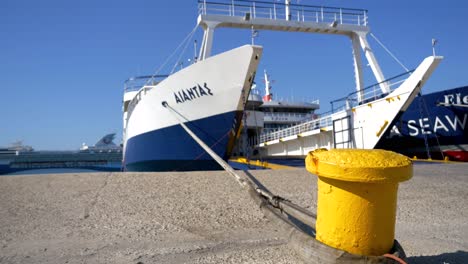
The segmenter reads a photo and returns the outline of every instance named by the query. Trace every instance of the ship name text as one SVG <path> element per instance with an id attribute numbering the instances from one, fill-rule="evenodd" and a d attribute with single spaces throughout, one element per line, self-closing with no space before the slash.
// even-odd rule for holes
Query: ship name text
<path id="1" fill-rule="evenodd" d="M 468 114 L 465 113 L 464 115 L 455 115 L 451 116 L 447 115 L 439 116 L 435 116 L 435 118 L 430 118 L 426 117 L 415 120 L 408 120 L 406 124 L 406 128 L 402 127 L 403 131 L 399 131 L 398 127 L 394 126 L 390 134 L 397 135 L 401 135 L 402 133 L 413 137 L 417 137 L 423 135 L 429 135 L 433 133 L 440 135 L 446 134 L 450 135 L 459 134 L 459 133 L 463 134 L 466 128 L 467 128 Z"/>
<path id="2" fill-rule="evenodd" d="M 207 83 L 204 83 L 203 86 L 202 86 L 198 84 L 197 85 L 187 89 L 183 89 L 178 91 L 174 93 L 175 100 L 178 104 L 180 103 L 184 103 L 187 101 L 191 101 L 199 98 L 203 96 L 213 96 L 213 92 L 212 91 L 207 85 Z"/>
<path id="3" fill-rule="evenodd" d="M 468 95 L 463 96 L 459 93 L 455 94 L 450 94 L 444 95 L 444 103 L 445 105 L 449 105 L 458 104 L 459 105 L 463 104 L 468 105 Z"/>

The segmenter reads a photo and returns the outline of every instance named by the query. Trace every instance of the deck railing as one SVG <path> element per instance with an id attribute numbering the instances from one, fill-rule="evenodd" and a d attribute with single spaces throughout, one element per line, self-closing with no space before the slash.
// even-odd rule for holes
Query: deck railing
<path id="1" fill-rule="evenodd" d="M 390 88 L 390 92 L 399 87 L 409 76 L 414 70 L 412 70 L 396 76 L 379 83 L 370 86 L 363 89 L 364 95 L 360 103 L 358 100 L 358 92 L 354 92 L 345 97 L 332 101 L 332 110 L 329 112 L 321 114 L 320 118 L 307 121 L 297 125 L 287 128 L 272 132 L 261 133 L 257 142 L 262 143 L 283 138 L 290 136 L 298 135 L 302 133 L 331 126 L 332 126 L 332 114 L 349 109 L 358 105 L 371 102 L 377 100 L 386 96 L 387 94 L 381 91 L 380 86 L 381 83 L 387 83 Z M 339 103 L 338 107 L 333 105 Z"/>
<path id="2" fill-rule="evenodd" d="M 270 19 L 279 20 L 285 20 L 322 23 L 332 23 L 358 25 L 363 26 L 367 26 L 368 21 L 367 10 L 362 9 L 344 8 L 319 6 L 296 4 L 272 1 L 273 2 L 261 1 L 233 0 L 224 0 L 212 1 L 198 0 L 198 6 L 199 14 L 206 15 L 220 15 L 233 16 Z"/>
<path id="3" fill-rule="evenodd" d="M 262 133 L 259 137 L 258 143 L 259 142 L 261 143 L 269 141 L 276 140 L 290 136 L 296 135 L 316 129 L 319 129 L 323 127 L 327 127 L 332 125 L 331 115 L 328 115 L 321 118 L 313 119 L 297 125 L 287 128 L 272 132 L 266 133 Z"/>
<path id="4" fill-rule="evenodd" d="M 140 100 L 145 96 L 148 91 L 152 89 L 154 85 L 156 85 L 169 75 L 151 75 L 147 76 L 143 76 L 135 77 L 130 78 L 124 82 L 124 93 L 134 91 L 139 91 L 133 98 L 130 102 L 128 106 L 127 111 L 128 116 L 130 116 L 133 110 Z"/>
<path id="5" fill-rule="evenodd" d="M 124 82 L 124 92 L 137 91 L 146 85 L 151 86 L 153 86 L 157 84 L 169 75 L 148 75 L 146 76 L 142 76 L 132 77 L 128 79 Z"/>
<path id="6" fill-rule="evenodd" d="M 309 113 L 298 113 L 278 112 L 264 112 L 264 120 L 267 121 L 274 121 L 295 122 L 300 122 L 307 118 L 311 118 L 313 114 Z"/>
<path id="7" fill-rule="evenodd" d="M 384 97 L 389 93 L 384 93 L 381 89 L 380 85 L 386 83 L 389 88 L 389 92 L 391 92 L 400 86 L 400 84 L 404 82 L 414 70 L 411 70 L 398 75 L 383 81 L 379 83 L 374 84 L 367 87 L 362 90 L 362 97 L 363 98 L 359 99 L 359 92 L 355 92 L 351 93 L 347 96 L 331 101 L 332 112 L 341 111 L 345 109 L 354 107 L 358 105 L 370 102 Z"/>

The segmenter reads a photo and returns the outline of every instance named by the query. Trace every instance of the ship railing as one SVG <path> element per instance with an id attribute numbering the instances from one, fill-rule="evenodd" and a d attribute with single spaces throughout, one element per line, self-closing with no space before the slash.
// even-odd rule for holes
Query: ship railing
<path id="1" fill-rule="evenodd" d="M 281 97 L 280 99 L 279 97 L 277 101 L 284 102 L 287 104 L 297 104 L 314 105 L 320 105 L 320 100 L 318 99 L 309 100 L 301 101 L 289 98 L 285 98 Z M 256 92 L 255 94 L 260 94 Z M 268 107 L 268 105 L 264 106 L 267 107 Z"/>
<path id="2" fill-rule="evenodd" d="M 354 92 L 345 97 L 334 100 L 330 102 L 331 104 L 332 112 L 334 113 L 355 107 L 355 106 L 371 102 L 385 97 L 388 93 L 383 92 L 380 87 L 384 82 L 388 85 L 390 93 L 400 86 L 415 70 L 408 71 L 367 87 L 362 90 L 362 96 L 360 92 Z"/>
<path id="3" fill-rule="evenodd" d="M 222 0 L 214 1 L 198 0 L 198 6 L 199 14 L 204 15 L 221 15 L 242 17 L 246 17 L 279 20 L 287 20 L 305 22 L 328 23 L 334 23 L 367 26 L 368 20 L 367 10 L 362 9 L 331 7 L 309 5 L 297 4 L 287 4 L 274 1 L 270 2 L 262 1 L 232 0 Z M 289 8 L 289 13 L 286 12 Z"/>
<path id="4" fill-rule="evenodd" d="M 298 135 L 302 133 L 325 127 L 331 126 L 332 124 L 331 113 L 327 113 L 322 117 L 315 119 L 310 120 L 297 125 L 292 126 L 288 128 L 282 129 L 272 132 L 267 132 L 261 133 L 257 142 L 261 143 L 270 141 L 277 140 L 291 136 Z"/>
<path id="5" fill-rule="evenodd" d="M 276 121 L 302 121 L 302 120 L 313 116 L 309 113 L 297 113 L 277 112 L 264 112 L 264 118 L 269 120 Z"/>
<path id="6" fill-rule="evenodd" d="M 134 108 L 142 98 L 146 95 L 148 91 L 152 89 L 154 85 L 156 85 L 169 75 L 149 75 L 147 76 L 142 76 L 134 77 L 130 78 L 124 82 L 124 93 L 134 91 L 138 91 L 130 102 L 127 109 L 128 116 L 131 114 Z"/>
<path id="7" fill-rule="evenodd" d="M 156 85 L 168 76 L 169 75 L 145 75 L 147 76 L 142 76 L 132 77 L 128 79 L 124 82 L 124 92 L 136 91 L 140 90 L 143 86 L 152 86 Z"/>
<path id="8" fill-rule="evenodd" d="M 357 105 L 371 102 L 385 97 L 387 94 L 381 91 L 380 84 L 386 82 L 390 88 L 390 92 L 401 86 L 399 85 L 404 82 L 414 70 L 411 70 L 376 84 L 367 87 L 363 89 L 364 93 L 363 99 L 360 102 L 357 100 L 358 96 L 358 92 L 352 93 L 345 97 L 332 101 L 332 110 L 326 113 L 320 114 L 320 118 L 307 121 L 297 125 L 272 132 L 267 131 L 261 134 L 260 134 L 258 142 L 262 143 L 274 140 L 278 140 L 283 138 L 300 134 L 306 132 L 327 127 L 332 126 L 332 114 L 348 109 Z M 333 105 L 337 103 L 342 103 L 337 107 Z"/>

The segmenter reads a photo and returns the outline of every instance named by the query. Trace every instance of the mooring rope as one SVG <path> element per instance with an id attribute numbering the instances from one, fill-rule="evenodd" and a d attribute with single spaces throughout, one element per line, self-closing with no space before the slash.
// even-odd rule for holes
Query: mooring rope
<path id="1" fill-rule="evenodd" d="M 208 154 L 204 151 L 201 152 L 201 153 L 192 160 L 191 161 L 187 161 L 187 164 L 184 165 L 177 168 L 171 171 L 177 171 L 182 170 L 185 168 L 190 166 L 195 163 L 200 159 L 206 154 Z M 220 138 L 213 144 L 209 147 L 212 148 L 213 148 L 218 144 L 226 137 L 232 132 L 229 131 Z M 202 132 L 204 132 L 203 130 Z"/>
<path id="2" fill-rule="evenodd" d="M 406 72 L 409 72 L 409 69 L 401 62 L 398 59 L 382 42 L 378 40 L 376 36 L 372 33 L 370 33 L 371 37 L 373 37 L 379 45 L 381 45 L 384 50 L 397 62 L 400 66 L 406 70 Z"/>
<path id="3" fill-rule="evenodd" d="M 180 65 L 182 56 L 184 55 L 190 42 L 194 35 L 197 28 L 196 26 L 189 35 L 184 39 L 185 45 L 181 52 L 172 69 L 170 73 L 171 74 L 173 73 L 178 65 Z"/>
<path id="4" fill-rule="evenodd" d="M 192 131 L 184 124 L 181 118 L 185 119 L 178 111 L 173 108 L 165 101 L 161 104 L 172 113 L 182 127 L 215 161 L 227 172 L 236 179 L 236 180 L 242 187 L 246 187 L 251 190 L 255 192 L 262 197 L 267 200 L 269 204 L 278 209 L 286 211 L 290 214 L 298 218 L 302 219 L 307 218 L 308 221 L 315 221 L 316 215 L 284 198 L 277 196 L 266 190 L 261 188 L 256 184 L 249 179 L 244 178 L 238 175 L 232 167 L 220 157 L 207 145 Z"/>
<path id="5" fill-rule="evenodd" d="M 192 30 L 184 39 L 178 46 L 166 59 L 163 63 L 156 71 L 152 76 L 154 76 L 158 75 L 161 70 L 169 61 L 184 44 L 184 43 L 188 42 L 188 39 L 191 38 L 198 27 L 198 25 L 196 25 Z M 145 85 L 147 85 L 149 84 L 151 79 L 149 79 Z"/>
<path id="6" fill-rule="evenodd" d="M 390 259 L 394 260 L 401 264 L 408 264 L 405 261 L 398 257 L 392 254 L 384 254 L 383 256 Z"/>
<path id="7" fill-rule="evenodd" d="M 220 157 L 207 145 L 194 133 L 185 125 L 179 117 L 180 116 L 182 116 L 165 101 L 161 103 L 165 107 L 172 113 L 184 130 L 203 148 L 213 159 L 231 175 L 233 176 L 242 187 L 247 186 L 248 183 L 237 174 L 235 172 L 233 168 L 226 162 Z"/>

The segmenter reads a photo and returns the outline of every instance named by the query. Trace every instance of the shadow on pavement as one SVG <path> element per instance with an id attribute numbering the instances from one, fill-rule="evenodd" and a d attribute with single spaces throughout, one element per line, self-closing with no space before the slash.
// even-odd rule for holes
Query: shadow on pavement
<path id="1" fill-rule="evenodd" d="M 464 251 L 456 251 L 458 252 L 449 253 L 445 253 L 438 255 L 430 256 L 426 256 L 408 257 L 408 263 L 411 264 L 463 264 L 468 263 L 468 252 Z"/>

